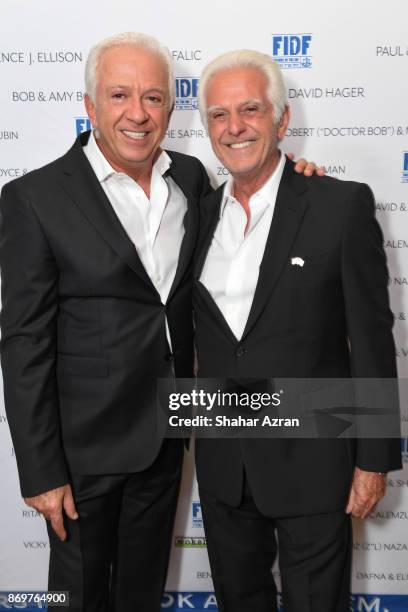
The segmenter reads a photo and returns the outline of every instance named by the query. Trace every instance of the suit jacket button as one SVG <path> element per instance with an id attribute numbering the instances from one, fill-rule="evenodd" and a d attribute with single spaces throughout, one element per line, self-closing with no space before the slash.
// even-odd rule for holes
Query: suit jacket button
<path id="1" fill-rule="evenodd" d="M 168 353 L 164 356 L 165 361 L 169 362 L 173 361 L 174 358 L 172 353 L 170 352 Z"/>
<path id="2" fill-rule="evenodd" d="M 247 350 L 243 347 L 239 347 L 236 351 L 235 353 L 238 358 L 242 357 L 243 356 L 247 353 Z"/>

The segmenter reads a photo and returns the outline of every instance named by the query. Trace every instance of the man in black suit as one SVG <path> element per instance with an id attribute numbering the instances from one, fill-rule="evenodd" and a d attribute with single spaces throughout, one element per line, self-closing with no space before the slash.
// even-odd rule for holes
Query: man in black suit
<path id="1" fill-rule="evenodd" d="M 148 612 L 160 611 L 184 449 L 180 440 L 163 440 L 164 431 L 156 413 L 156 378 L 193 375 L 193 334 L 191 314 L 191 262 L 198 232 L 198 200 L 212 189 L 202 164 L 196 158 L 160 149 L 174 103 L 174 81 L 170 54 L 156 39 L 142 34 L 124 33 L 98 43 L 91 51 L 86 66 L 86 108 L 96 131 L 82 134 L 67 154 L 48 165 L 4 186 L 1 199 L 2 327 L 2 361 L 6 407 L 18 464 L 22 493 L 27 503 L 48 518 L 50 548 L 49 590 L 70 590 L 72 611 L 105 612 L 109 599 L 116 610 Z M 298 169 L 309 173 L 313 168 L 301 162 Z"/>
<path id="2" fill-rule="evenodd" d="M 393 320 L 387 293 L 387 271 L 381 231 L 375 219 L 372 195 L 367 185 L 316 177 L 306 180 L 292 172 L 292 163 L 279 151 L 278 144 L 285 134 L 289 119 L 285 85 L 277 65 L 265 54 L 245 50 L 224 54 L 204 69 L 200 85 L 199 100 L 203 121 L 207 126 L 215 154 L 231 173 L 231 179 L 203 201 L 197 261 L 194 273 L 194 301 L 199 377 L 268 379 L 275 378 L 396 378 Z M 276 588 L 270 571 L 278 550 L 273 530 L 277 530 L 285 612 L 344 612 L 349 609 L 351 542 L 350 515 L 365 518 L 385 492 L 385 472 L 401 468 L 399 439 L 319 440 L 246 438 L 242 435 L 235 439 L 197 439 L 196 452 L 197 475 L 211 567 L 219 609 L 223 612 L 271 612 L 276 609 Z"/>
<path id="3" fill-rule="evenodd" d="M 83 133 L 66 155 L 48 165 L 4 186 L 1 199 L 2 323 L 2 361 L 6 407 L 17 459 L 22 493 L 27 503 L 49 518 L 50 554 L 49 590 L 70 590 L 72 610 L 104 612 L 111 596 L 116 610 L 160 611 L 184 449 L 181 440 L 164 440 L 157 418 L 155 402 L 156 378 L 193 375 L 193 350 L 191 314 L 191 261 L 198 229 L 198 199 L 211 189 L 205 169 L 195 157 L 161 151 L 160 145 L 166 130 L 175 98 L 170 54 L 153 37 L 126 33 L 101 42 L 89 54 L 86 73 L 86 107 L 97 133 Z"/>

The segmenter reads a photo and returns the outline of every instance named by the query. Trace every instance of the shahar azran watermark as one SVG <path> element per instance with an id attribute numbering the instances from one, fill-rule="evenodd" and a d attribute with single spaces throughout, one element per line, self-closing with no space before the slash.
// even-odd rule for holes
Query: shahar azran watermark
<path id="1" fill-rule="evenodd" d="M 257 412 L 263 408 L 279 407 L 281 403 L 281 396 L 284 391 L 271 393 L 226 392 L 219 389 L 215 392 L 194 389 L 189 392 L 179 393 L 170 393 L 169 398 L 169 411 L 177 411 L 183 408 L 196 408 L 211 412 L 214 408 L 249 409 Z M 170 415 L 168 420 L 171 427 L 200 427 L 245 428 L 268 427 L 300 427 L 300 418 L 293 418 L 273 417 L 269 415 L 260 416 L 244 416 L 240 414 L 231 417 L 224 414 L 219 414 L 214 417 L 197 413 L 195 416 L 188 416 Z"/>
<path id="2" fill-rule="evenodd" d="M 408 385 L 406 379 L 360 379 L 347 377 L 330 379 L 300 378 L 224 378 L 158 379 L 156 400 L 158 428 L 166 437 L 185 437 L 193 434 L 197 437 L 306 438 L 316 439 L 327 438 L 397 438 L 407 436 Z"/>

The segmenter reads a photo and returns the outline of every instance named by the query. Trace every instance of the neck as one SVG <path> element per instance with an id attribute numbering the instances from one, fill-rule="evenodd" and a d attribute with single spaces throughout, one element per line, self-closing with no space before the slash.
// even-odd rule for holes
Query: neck
<path id="1" fill-rule="evenodd" d="M 125 165 L 120 165 L 110 158 L 108 152 L 105 151 L 102 143 L 97 139 L 96 142 L 101 151 L 112 167 L 115 171 L 125 173 L 138 183 L 145 193 L 148 198 L 150 198 L 150 192 L 152 172 L 153 166 L 160 155 L 162 151 L 159 147 L 156 151 L 152 160 L 148 160 L 144 163 L 137 166 L 124 164 Z"/>

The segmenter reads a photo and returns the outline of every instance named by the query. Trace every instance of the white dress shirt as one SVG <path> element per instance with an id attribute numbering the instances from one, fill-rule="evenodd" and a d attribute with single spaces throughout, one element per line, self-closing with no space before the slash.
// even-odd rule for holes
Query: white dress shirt
<path id="1" fill-rule="evenodd" d="M 125 173 L 114 170 L 98 146 L 92 131 L 84 151 L 114 210 L 128 236 L 133 243 L 147 273 L 160 296 L 162 303 L 166 303 L 177 269 L 179 254 L 185 230 L 183 221 L 187 208 L 187 200 L 179 186 L 168 176 L 163 176 L 170 167 L 171 159 L 164 150 L 153 165 L 151 180 L 150 200 L 137 182 Z M 171 347 L 168 325 L 166 321 L 167 338 Z"/>
<path id="2" fill-rule="evenodd" d="M 278 164 L 274 172 L 260 190 L 251 196 L 249 201 L 250 215 L 250 223 L 246 233 L 247 217 L 244 208 L 233 196 L 233 181 L 232 177 L 226 182 L 221 202 L 219 219 L 200 278 L 201 282 L 208 290 L 238 341 L 242 337 L 251 308 L 259 275 L 259 269 L 263 256 L 275 206 L 278 189 L 285 165 L 285 157 L 282 153 Z"/>

